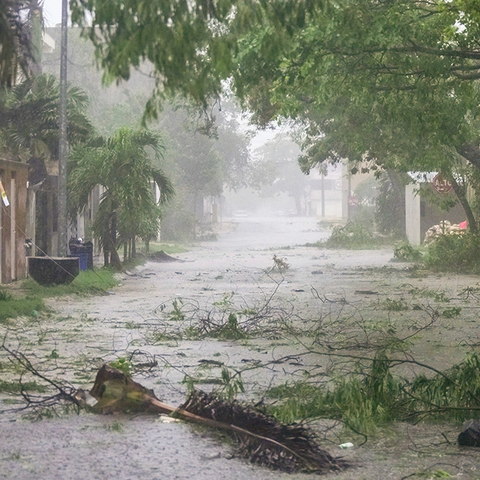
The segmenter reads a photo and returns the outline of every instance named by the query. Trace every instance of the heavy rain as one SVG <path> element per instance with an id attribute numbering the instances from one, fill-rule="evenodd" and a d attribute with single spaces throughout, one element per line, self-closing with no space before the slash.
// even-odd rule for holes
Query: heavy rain
<path id="1" fill-rule="evenodd" d="M 478 127 L 478 6 L 463 1 L 337 2 L 165 1 L 77 0 L 65 1 L 13 0 L 0 5 L 0 478 L 20 479 L 296 479 L 479 478 L 480 406 L 478 311 L 480 307 L 478 209 L 479 134 Z"/>

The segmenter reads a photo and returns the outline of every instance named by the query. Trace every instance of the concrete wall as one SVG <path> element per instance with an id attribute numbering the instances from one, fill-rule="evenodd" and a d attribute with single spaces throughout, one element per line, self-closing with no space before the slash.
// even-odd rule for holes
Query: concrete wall
<path id="1" fill-rule="evenodd" d="M 447 211 L 444 211 L 429 203 L 422 201 L 420 206 L 421 208 L 421 221 L 420 225 L 421 239 L 423 241 L 426 231 L 433 226 L 439 224 L 440 221 L 447 220 L 453 224 L 457 224 L 466 220 L 466 215 L 462 207 L 458 201 L 454 207 Z M 456 195 L 452 192 L 440 194 L 435 192 L 438 197 L 443 197 L 448 196 L 453 198 L 451 199 L 457 199 Z"/>
<path id="2" fill-rule="evenodd" d="M 410 184 L 405 187 L 405 213 L 406 233 L 409 243 L 413 245 L 419 245 L 423 243 L 425 234 L 428 229 L 443 220 L 448 220 L 453 224 L 457 224 L 467 219 L 466 218 L 464 211 L 460 204 L 458 204 L 448 211 L 444 211 L 440 209 L 430 200 L 428 203 L 422 199 L 420 194 L 415 195 L 415 191 L 419 186 L 415 184 Z M 450 196 L 455 197 L 455 193 L 436 193 L 432 187 L 432 195 L 437 195 L 440 201 L 442 196 Z"/>
<path id="3" fill-rule="evenodd" d="M 405 212 L 406 234 L 408 241 L 411 245 L 417 246 L 421 244 L 422 242 L 420 227 L 421 221 L 421 210 L 420 205 L 421 201 L 420 196 L 415 194 L 415 189 L 418 188 L 416 184 L 408 184 L 405 188 Z"/>

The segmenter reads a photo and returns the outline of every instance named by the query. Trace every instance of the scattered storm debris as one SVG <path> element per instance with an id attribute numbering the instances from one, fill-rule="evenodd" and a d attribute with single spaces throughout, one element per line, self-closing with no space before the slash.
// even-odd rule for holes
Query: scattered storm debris
<path id="1" fill-rule="evenodd" d="M 92 406 L 95 411 L 103 414 L 137 412 L 166 414 L 176 418 L 221 430 L 236 440 L 238 454 L 259 465 L 287 472 L 317 472 L 338 471 L 348 466 L 341 458 L 335 458 L 316 443 L 314 434 L 301 424 L 284 425 L 250 405 L 235 401 L 226 401 L 213 394 L 209 394 L 196 390 L 192 391 L 186 402 L 178 408 L 171 406 L 160 401 L 154 393 L 133 380 L 121 371 L 104 364 L 97 374 L 94 385 L 89 394 L 80 390 L 78 397 Z M 92 402 L 87 400 L 92 397 L 96 400 Z"/>

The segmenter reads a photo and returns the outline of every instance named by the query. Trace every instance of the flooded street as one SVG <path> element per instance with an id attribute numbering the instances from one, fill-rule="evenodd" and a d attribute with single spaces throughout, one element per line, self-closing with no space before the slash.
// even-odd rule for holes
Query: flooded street
<path id="1" fill-rule="evenodd" d="M 334 251 L 304 246 L 327 237 L 330 233 L 312 218 L 278 217 L 274 218 L 240 218 L 224 223 L 215 242 L 204 242 L 175 257 L 180 261 L 167 263 L 150 261 L 119 276 L 121 284 L 106 297 L 60 298 L 48 301 L 56 314 L 36 321 L 21 320 L 6 332 L 7 343 L 25 354 L 47 377 L 69 382 L 76 387 L 91 388 L 99 366 L 124 357 L 132 363 L 134 380 L 153 390 L 159 398 L 172 405 L 179 405 L 184 401 L 189 382 L 206 391 L 219 386 L 223 367 L 240 373 L 246 392 L 240 397 L 258 402 L 268 387 L 302 378 L 306 370 L 323 368 L 325 360 L 305 351 L 304 333 L 291 335 L 291 326 L 308 328 L 321 320 L 335 322 L 349 308 L 355 313 L 362 306 L 372 312 L 378 311 L 379 299 L 399 295 L 405 282 L 421 286 L 425 279 L 411 279 L 404 265 L 391 263 L 392 249 L 368 251 Z M 231 458 L 231 447 L 209 431 L 180 422 L 165 423 L 155 416 L 68 414 L 32 422 L 17 413 L 4 411 L 0 417 L 0 478 L 26 479 L 149 479 L 153 480 L 194 479 L 311 479 L 312 475 L 280 473 L 253 466 L 241 459 Z M 415 472 L 445 470 L 464 478 L 478 478 L 476 468 L 480 468 L 476 452 L 459 450 L 455 443 L 455 425 L 392 425 L 388 435 L 369 440 L 365 445 L 343 451 L 338 446 L 344 439 L 326 436 L 322 446 L 335 456 L 344 455 L 357 467 L 341 473 L 324 475 L 324 479 L 401 479 Z M 473 324 L 469 324 L 460 332 L 454 332 L 449 322 L 440 326 L 451 333 L 451 342 L 436 352 L 454 362 L 460 337 L 471 343 L 479 339 Z M 429 287 L 445 288 L 453 296 L 476 280 L 467 276 L 438 277 L 430 276 Z M 233 339 L 211 333 L 233 311 L 246 336 Z M 418 349 L 419 358 L 431 359 L 432 350 Z M 253 321 L 246 312 L 263 312 L 261 319 Z M 280 271 L 274 257 L 283 261 L 284 270 Z M 477 304 L 471 304 L 471 315 L 476 315 Z M 431 332 L 433 341 L 437 341 L 439 332 Z"/>

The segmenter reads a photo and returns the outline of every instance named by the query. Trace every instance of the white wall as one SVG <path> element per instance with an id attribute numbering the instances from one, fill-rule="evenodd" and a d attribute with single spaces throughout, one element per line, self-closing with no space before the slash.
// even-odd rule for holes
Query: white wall
<path id="1" fill-rule="evenodd" d="M 416 184 L 408 184 L 405 188 L 405 219 L 407 239 L 411 245 L 417 246 L 421 244 L 421 232 L 420 228 L 421 224 L 420 219 L 420 195 L 416 195 L 415 192 Z"/>

